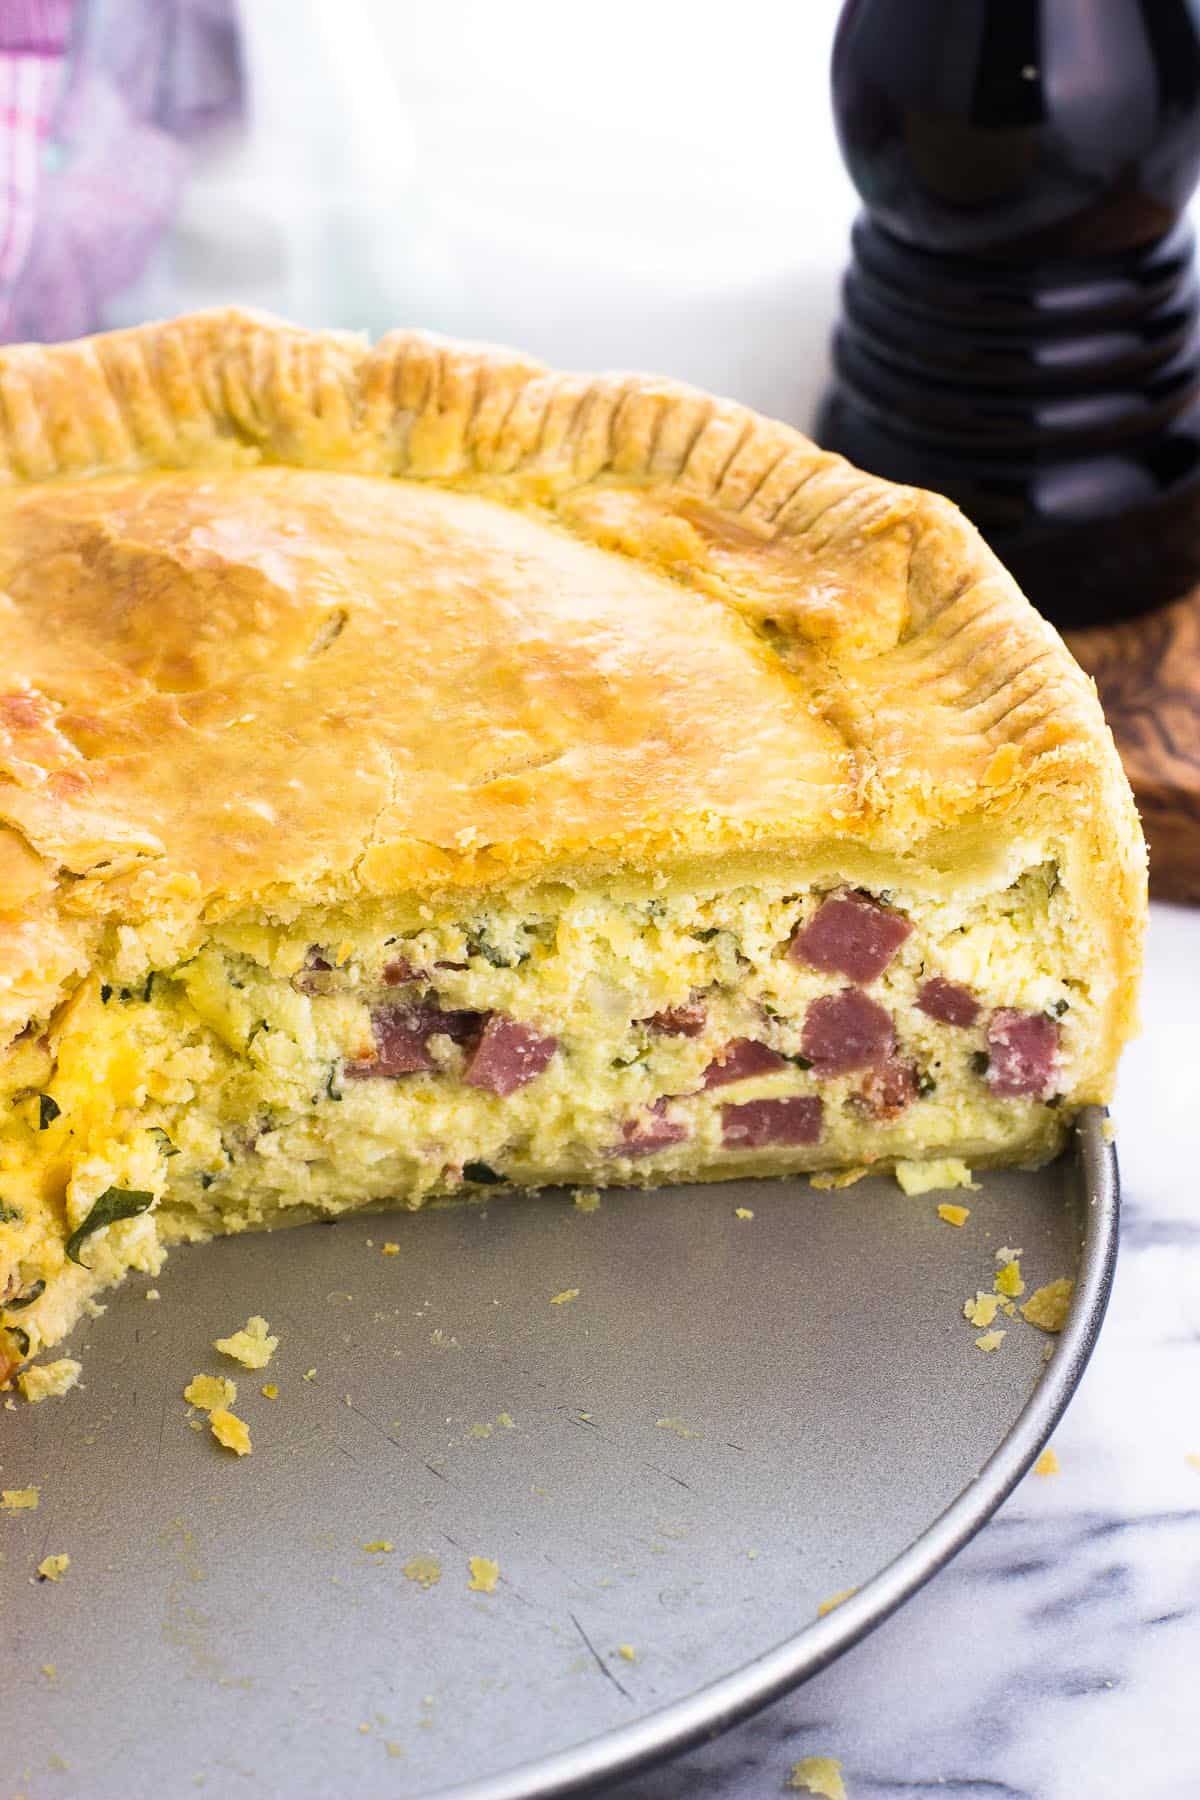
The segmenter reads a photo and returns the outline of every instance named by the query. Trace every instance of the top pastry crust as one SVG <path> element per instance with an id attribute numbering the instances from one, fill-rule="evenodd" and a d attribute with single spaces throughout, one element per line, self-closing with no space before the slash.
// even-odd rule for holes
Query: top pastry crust
<path id="1" fill-rule="evenodd" d="M 1091 684 L 967 522 L 947 500 L 866 476 L 783 425 L 682 386 L 642 377 L 561 376 L 513 353 L 400 331 L 376 345 L 226 310 L 54 347 L 20 346 L 0 356 L 0 1044 L 52 1009 L 124 922 L 155 933 L 163 962 L 198 940 L 206 923 L 254 909 L 283 914 L 364 895 L 440 896 L 520 881 L 619 875 L 772 856 L 925 871 L 932 882 L 971 879 L 1005 838 L 1047 834 L 1069 846 L 1073 877 L 1116 971 L 1106 1050 L 1128 1035 L 1144 902 L 1144 852 L 1131 798 Z"/>

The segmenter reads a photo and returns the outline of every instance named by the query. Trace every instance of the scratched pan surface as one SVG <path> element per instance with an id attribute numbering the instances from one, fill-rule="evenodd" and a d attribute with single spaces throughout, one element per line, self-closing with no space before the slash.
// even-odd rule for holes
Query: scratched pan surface
<path id="1" fill-rule="evenodd" d="M 225 1241 L 172 1256 L 155 1304 L 132 1282 L 83 1333 L 86 1386 L 62 1400 L 0 1414 L 0 1481 L 41 1487 L 40 1510 L 0 1517 L 0 1709 L 6 1785 L 36 1800 L 182 1795 L 409 1796 L 456 1790 L 486 1799 L 567 1793 L 691 1742 L 805 1678 L 877 1622 L 970 1537 L 1027 1466 L 1075 1387 L 1105 1308 L 1116 1232 L 1116 1163 L 1092 1114 L 1069 1155 L 1041 1173 L 987 1175 L 961 1231 L 938 1222 L 934 1198 L 907 1198 L 886 1178 L 823 1194 L 801 1181 L 606 1195 L 594 1214 L 554 1195 Z M 1076 1307 L 1048 1362 L 1048 1339 L 1016 1320 L 997 1354 L 981 1354 L 961 1313 L 963 1297 L 991 1284 L 996 1248 L 1019 1245 L 1030 1285 L 1076 1273 Z M 255 1451 L 240 1461 L 191 1428 L 180 1391 L 195 1371 L 235 1373 Z M 236 1370 L 209 1346 L 253 1312 L 265 1313 L 282 1344 L 265 1375 Z M 41 1556 L 65 1550 L 72 1566 L 57 1586 L 30 1580 Z M 470 1556 L 500 1564 L 493 1593 L 468 1588 Z M 435 1560 L 441 1579 L 422 1587 L 404 1565 Z M 822 1619 L 819 1602 L 852 1586 L 859 1593 Z"/>

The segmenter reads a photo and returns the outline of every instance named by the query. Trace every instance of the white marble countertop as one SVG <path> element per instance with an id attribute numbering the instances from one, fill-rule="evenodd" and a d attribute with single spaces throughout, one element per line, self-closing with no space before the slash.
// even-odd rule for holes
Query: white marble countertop
<path id="1" fill-rule="evenodd" d="M 207 162 L 193 184 L 179 228 L 111 322 L 236 298 L 317 323 L 383 329 L 401 322 L 520 344 L 563 366 L 643 366 L 690 379 L 805 424 L 820 390 L 853 197 L 837 160 L 825 91 L 835 0 L 740 0 L 736 30 L 705 30 L 704 11 L 669 0 L 609 0 L 601 14 L 530 0 L 513 9 L 453 0 L 415 14 L 386 0 L 258 0 L 248 8 L 254 128 Z M 1200 1793 L 1200 1465 L 1200 1324 L 1200 1208 L 1196 1203 L 1200 1070 L 1194 1035 L 1200 915 L 1157 907 L 1151 930 L 1142 1037 L 1127 1056 L 1116 1111 L 1125 1196 L 1123 1242 L 1112 1307 L 1093 1361 L 1055 1440 L 1062 1474 L 1027 1480 L 966 1552 L 868 1640 L 790 1698 L 682 1761 L 620 1787 L 624 1800 L 743 1799 L 782 1791 L 793 1761 L 820 1753 L 840 1760 L 850 1800 L 943 1794 L 961 1800 L 1195 1800 Z"/>

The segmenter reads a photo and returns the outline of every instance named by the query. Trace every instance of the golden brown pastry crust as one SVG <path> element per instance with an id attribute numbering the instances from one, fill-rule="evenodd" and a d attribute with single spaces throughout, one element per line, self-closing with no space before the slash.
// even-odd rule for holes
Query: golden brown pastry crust
<path id="1" fill-rule="evenodd" d="M 513 353 L 400 331 L 376 345 L 227 310 L 54 347 L 21 346 L 0 352 L 0 1044 L 50 1009 L 87 967 L 106 924 L 154 921 L 165 960 L 195 938 L 204 918 L 372 894 L 437 893 L 571 873 L 711 861 L 773 847 L 804 860 L 844 850 L 950 876 L 977 863 L 998 834 L 1060 839 L 1114 977 L 1105 1037 L 1085 1088 L 1098 1098 L 1130 1028 L 1144 910 L 1144 849 L 1126 782 L 1091 684 L 962 516 L 945 499 L 868 477 L 781 424 L 673 383 L 638 377 L 558 376 Z"/>

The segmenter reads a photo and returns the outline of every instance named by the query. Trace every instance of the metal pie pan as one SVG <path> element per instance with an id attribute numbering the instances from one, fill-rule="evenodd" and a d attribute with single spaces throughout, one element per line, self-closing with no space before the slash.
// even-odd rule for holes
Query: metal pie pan
<path id="1" fill-rule="evenodd" d="M 595 1212 L 551 1194 L 235 1239 L 173 1254 L 149 1304 L 144 1280 L 129 1283 L 83 1333 L 84 1384 L 63 1400 L 2 1415 L 0 1482 L 42 1487 L 39 1509 L 0 1518 L 5 1604 L 1 1687 L 8 1772 L 33 1800 L 209 1792 L 240 1796 L 441 1795 L 500 1800 L 581 1792 L 710 1736 L 808 1678 L 884 1619 L 970 1539 L 1029 1467 L 1072 1395 L 1096 1339 L 1111 1284 L 1119 1212 L 1116 1159 L 1097 1111 L 1082 1116 L 1071 1152 L 1043 1171 L 984 1174 L 961 1230 L 937 1218 L 937 1194 L 909 1199 L 886 1177 L 823 1193 L 802 1180 L 604 1194 Z M 995 1353 L 980 1352 L 962 1300 L 992 1283 L 997 1249 L 1019 1246 L 1029 1288 L 1073 1273 L 1076 1296 L 1064 1332 L 1052 1341 L 1016 1317 Z M 181 1388 L 199 1370 L 234 1374 L 255 1452 L 238 1460 L 190 1426 Z M 261 1312 L 282 1341 L 269 1370 L 251 1375 L 214 1354 L 211 1340 Z M 43 1555 L 67 1550 L 72 1566 L 56 1585 L 32 1579 Z M 499 1565 L 494 1591 L 470 1587 L 472 1556 Z M 820 1602 L 857 1590 L 823 1617 Z"/>

